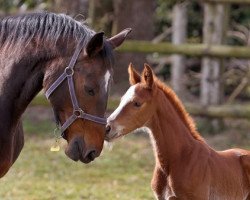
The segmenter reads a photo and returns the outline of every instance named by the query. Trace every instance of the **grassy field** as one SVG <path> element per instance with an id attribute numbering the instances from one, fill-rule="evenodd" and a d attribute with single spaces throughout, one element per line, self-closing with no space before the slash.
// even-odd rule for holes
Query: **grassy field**
<path id="1" fill-rule="evenodd" d="M 101 156 L 92 163 L 87 165 L 74 162 L 67 158 L 63 151 L 65 143 L 62 140 L 62 151 L 55 153 L 50 152 L 49 149 L 54 140 L 52 134 L 54 127 L 52 120 L 52 114 L 49 109 L 36 107 L 28 110 L 25 115 L 24 119 L 25 139 L 25 146 L 20 156 L 17 161 L 5 177 L 0 180 L 0 200 L 86 200 L 111 200 L 115 199 L 128 200 L 145 200 L 154 199 L 153 194 L 150 188 L 150 184 L 154 163 L 154 159 L 149 140 L 146 136 L 130 135 L 118 141 L 113 145 L 113 149 L 105 148 Z M 208 143 L 218 149 L 222 149 L 236 146 L 241 147 L 249 148 L 250 144 L 249 121 L 244 123 L 232 123 L 231 129 L 222 134 L 211 137 L 207 137 Z M 239 132 L 242 128 L 244 131 Z"/>

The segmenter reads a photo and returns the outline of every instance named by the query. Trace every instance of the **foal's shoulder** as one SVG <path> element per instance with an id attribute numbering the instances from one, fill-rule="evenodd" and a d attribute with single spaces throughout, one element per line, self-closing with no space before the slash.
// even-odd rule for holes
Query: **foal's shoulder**
<path id="1" fill-rule="evenodd" d="M 250 155 L 250 151 L 244 149 L 236 148 L 232 148 L 234 149 L 229 149 L 222 151 L 218 151 L 219 153 L 224 154 L 232 154 L 238 156 L 246 155 Z"/>
<path id="2" fill-rule="evenodd" d="M 241 157 L 246 155 L 250 156 L 250 151 L 242 149 L 236 148 L 232 148 L 234 149 L 229 149 L 222 151 L 217 151 L 218 154 L 223 157 L 227 159 L 233 159 L 233 160 L 235 159 L 239 161 L 240 161 Z"/>
<path id="3" fill-rule="evenodd" d="M 248 151 L 248 154 L 242 155 L 240 158 L 241 163 L 244 171 L 245 172 L 248 179 L 249 186 L 250 184 L 250 151 Z"/>

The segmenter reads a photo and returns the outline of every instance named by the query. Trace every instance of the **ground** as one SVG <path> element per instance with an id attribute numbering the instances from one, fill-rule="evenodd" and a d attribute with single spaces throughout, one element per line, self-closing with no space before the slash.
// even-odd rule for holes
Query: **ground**
<path id="1" fill-rule="evenodd" d="M 25 141 L 25 146 L 20 156 L 17 161 L 6 176 L 0 180 L 0 199 L 7 200 L 91 200 L 111 200 L 115 199 L 128 200 L 146 200 L 153 199 L 153 194 L 150 188 L 150 184 L 154 163 L 154 159 L 149 138 L 144 134 L 132 134 L 114 143 L 112 148 L 106 147 L 101 156 L 92 163 L 87 165 L 69 160 L 65 155 L 63 151 L 65 143 L 61 141 L 62 150 L 56 154 L 49 151 L 50 147 L 53 142 L 53 134 L 54 124 L 52 120 L 53 115 L 50 109 L 42 107 L 34 107 L 28 109 L 24 116 Z M 248 121 L 235 121 L 229 120 L 227 130 L 220 134 L 213 136 L 206 136 L 208 143 L 217 149 L 222 149 L 236 146 L 250 149 L 250 126 Z"/>

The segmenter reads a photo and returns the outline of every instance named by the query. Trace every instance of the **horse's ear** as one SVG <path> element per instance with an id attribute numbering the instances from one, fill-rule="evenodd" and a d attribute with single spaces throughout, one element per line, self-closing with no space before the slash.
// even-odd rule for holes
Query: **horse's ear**
<path id="1" fill-rule="evenodd" d="M 144 69 L 142 73 L 142 81 L 147 85 L 145 86 L 149 89 L 152 89 L 153 87 L 154 80 L 154 76 L 153 71 L 149 65 L 145 63 L 144 65 Z"/>
<path id="2" fill-rule="evenodd" d="M 107 40 L 111 45 L 113 49 L 117 48 L 118 47 L 123 43 L 127 36 L 132 30 L 131 28 L 127 28 L 125 29 L 116 35 Z"/>
<path id="3" fill-rule="evenodd" d="M 135 70 L 131 62 L 128 67 L 129 78 L 130 84 L 130 85 L 134 85 L 140 82 L 141 81 L 141 77 L 139 73 Z"/>
<path id="4" fill-rule="evenodd" d="M 104 44 L 103 35 L 104 37 L 104 32 L 101 32 L 97 33 L 92 37 L 88 43 L 86 48 L 86 52 L 89 57 L 91 57 L 95 55 L 102 50 Z"/>

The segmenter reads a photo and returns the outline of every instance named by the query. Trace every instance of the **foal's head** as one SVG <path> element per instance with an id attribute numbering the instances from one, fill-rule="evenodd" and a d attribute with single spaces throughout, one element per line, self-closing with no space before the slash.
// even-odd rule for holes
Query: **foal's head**
<path id="1" fill-rule="evenodd" d="M 76 96 L 79 106 L 84 112 L 99 117 L 104 117 L 107 104 L 110 80 L 112 75 L 113 49 L 121 44 L 130 30 L 126 30 L 107 40 L 103 38 L 103 33 L 97 33 L 93 35 L 81 52 L 74 67 L 74 72 L 73 77 Z M 105 125 L 79 118 L 74 121 L 64 132 L 63 137 L 69 142 L 65 152 L 67 156 L 76 161 L 80 160 L 85 163 L 91 162 L 94 158 L 99 156 L 103 146 L 105 131 Z M 63 80 L 65 81 L 53 92 L 49 98 L 54 110 L 57 121 L 62 125 L 73 115 L 73 108 L 68 85 L 67 80 Z M 55 59 L 45 73 L 45 79 L 44 83 L 45 91 L 55 82 L 69 63 L 73 53 L 71 55 L 67 55 L 68 58 L 60 57 Z M 72 45 L 72 49 L 76 49 L 77 43 Z"/>
<path id="2" fill-rule="evenodd" d="M 154 110 L 154 98 L 157 92 L 156 86 L 154 80 L 154 75 L 152 69 L 146 64 L 144 65 L 144 69 L 141 75 L 133 68 L 130 63 L 128 70 L 129 73 L 130 87 L 122 98 L 120 103 L 117 109 L 112 113 L 108 119 L 107 132 L 106 140 L 112 140 L 128 133 L 138 128 L 143 126 L 150 118 L 153 114 Z"/>

